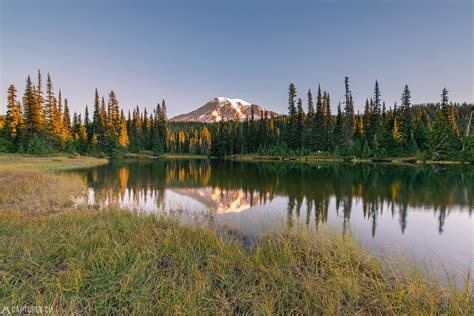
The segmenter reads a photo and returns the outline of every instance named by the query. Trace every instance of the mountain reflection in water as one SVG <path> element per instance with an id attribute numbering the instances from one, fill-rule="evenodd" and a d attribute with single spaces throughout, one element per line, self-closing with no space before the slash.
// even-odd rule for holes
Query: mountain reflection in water
<path id="1" fill-rule="evenodd" d="M 124 208 L 163 214 L 184 210 L 187 214 L 211 214 L 212 223 L 231 225 L 239 230 L 244 237 L 255 238 L 264 231 L 284 228 L 303 227 L 317 229 L 322 225 L 328 224 L 342 230 L 343 234 L 350 230 L 365 244 L 378 250 L 401 251 L 431 263 L 441 263 L 464 273 L 470 269 L 469 265 L 474 260 L 473 243 L 473 222 L 471 217 L 474 201 L 474 169 L 470 166 L 401 166 L 377 164 L 335 164 L 249 163 L 230 161 L 204 160 L 158 160 L 112 161 L 107 165 L 81 170 L 71 171 L 82 176 L 89 188 L 89 204 L 102 206 L 113 205 Z"/>
<path id="2" fill-rule="evenodd" d="M 218 214 L 248 211 L 253 207 L 271 202 L 278 196 L 287 198 L 288 225 L 292 225 L 293 214 L 300 215 L 304 203 L 308 224 L 312 213 L 317 224 L 327 222 L 330 201 L 334 197 L 336 214 L 341 214 L 345 227 L 349 224 L 353 203 L 361 203 L 364 218 L 372 222 L 372 231 L 375 236 L 378 216 L 385 211 L 398 218 L 401 231 L 406 231 L 409 208 L 423 209 L 437 217 L 437 227 L 439 234 L 443 232 L 446 216 L 453 211 L 472 213 L 474 186 L 473 167 L 446 167 L 434 166 L 416 167 L 410 166 L 333 164 L 319 165 L 275 163 L 246 163 L 227 161 L 189 160 L 147 160 L 143 161 L 116 161 L 107 165 L 79 171 L 85 178 L 91 190 L 89 203 L 103 205 L 115 205 L 151 211 L 166 212 L 174 208 L 183 208 L 188 204 L 192 204 L 190 211 L 207 210 Z"/>

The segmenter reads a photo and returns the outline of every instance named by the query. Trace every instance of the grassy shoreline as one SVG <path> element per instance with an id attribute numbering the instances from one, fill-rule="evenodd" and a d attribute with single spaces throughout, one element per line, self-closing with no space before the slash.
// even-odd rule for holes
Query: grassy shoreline
<path id="1" fill-rule="evenodd" d="M 364 163 L 380 163 L 403 164 L 471 164 L 474 162 L 466 161 L 444 160 L 439 161 L 431 160 L 424 160 L 414 157 L 394 157 L 375 159 L 367 159 L 359 158 L 347 159 L 331 155 L 320 155 L 298 156 L 272 156 L 249 154 L 244 155 L 237 155 L 227 157 L 228 160 L 246 161 L 279 162 L 277 161 L 310 163 L 313 162 L 341 162 Z"/>
<path id="2" fill-rule="evenodd" d="M 27 158 L 19 163 L 11 162 L 7 172 L 0 175 L 0 254 L 0 306 L 25 305 L 51 306 L 54 314 L 150 314 L 242 313 L 281 314 L 443 314 L 470 315 L 474 310 L 471 279 L 466 279 L 466 288 L 460 289 L 454 285 L 446 285 L 420 272 L 420 267 L 408 265 L 391 265 L 360 246 L 352 239 L 325 230 L 315 234 L 309 232 L 288 230 L 280 234 L 265 236 L 250 247 L 245 247 L 239 240 L 218 234 L 203 224 L 184 224 L 175 219 L 116 209 L 100 210 L 74 205 L 70 197 L 85 194 L 85 186 L 80 177 L 44 171 L 77 167 L 77 161 Z M 38 164 L 38 169 L 21 170 L 29 159 L 32 165 Z M 79 160 L 86 166 L 103 161 Z"/>
<path id="3" fill-rule="evenodd" d="M 141 152 L 139 153 L 127 153 L 123 155 L 122 159 L 206 159 L 209 157 L 206 155 L 195 154 L 179 153 L 181 154 L 175 153 L 166 153 L 159 156 L 156 155 L 150 152 Z"/>
<path id="4" fill-rule="evenodd" d="M 426 281 L 420 272 L 409 267 L 395 271 L 387 267 L 381 259 L 367 253 L 351 241 L 331 234 L 314 236 L 291 232 L 262 239 L 250 249 L 246 249 L 237 241 L 221 237 L 205 227 L 185 225 L 173 220 L 142 215 L 126 211 L 109 210 L 101 212 L 88 211 L 63 213 L 56 216 L 27 218 L 17 214 L 9 217 L 9 225 L 5 225 L 2 215 L 2 234 L 6 239 L 1 250 L 4 257 L 1 286 L 0 305 L 32 305 L 51 306 L 55 313 L 141 314 L 146 313 L 255 313 L 352 314 L 356 313 L 373 314 L 467 314 L 472 311 L 471 292 L 442 286 Z"/>
<path id="5" fill-rule="evenodd" d="M 108 159 L 101 159 L 92 157 L 80 156 L 67 156 L 61 155 L 40 157 L 18 154 L 0 154 L 0 172 L 29 171 L 52 171 L 67 170 L 90 167 L 108 163 Z"/>
<path id="6" fill-rule="evenodd" d="M 207 155 L 193 154 L 177 154 L 167 153 L 162 155 L 162 158 L 167 159 L 207 159 L 208 157 Z"/>

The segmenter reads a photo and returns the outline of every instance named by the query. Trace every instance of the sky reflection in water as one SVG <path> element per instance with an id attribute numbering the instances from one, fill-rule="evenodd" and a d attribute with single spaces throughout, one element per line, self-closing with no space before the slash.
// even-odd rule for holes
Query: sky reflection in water
<path id="1" fill-rule="evenodd" d="M 165 214 L 182 210 L 197 215 L 208 214 L 215 224 L 229 225 L 236 228 L 245 236 L 253 238 L 270 229 L 289 227 L 316 229 L 322 225 L 330 225 L 344 233 L 349 229 L 368 247 L 392 253 L 399 251 L 439 268 L 442 263 L 454 271 L 466 273 L 474 258 L 473 241 L 474 223 L 471 216 L 474 202 L 474 169 L 470 166 L 415 166 L 328 164 L 319 165 L 280 163 L 249 163 L 226 161 L 192 160 L 143 160 L 139 161 L 113 161 L 107 165 L 73 172 L 82 175 L 89 187 L 89 204 L 104 205 L 117 205 L 121 207 Z"/>

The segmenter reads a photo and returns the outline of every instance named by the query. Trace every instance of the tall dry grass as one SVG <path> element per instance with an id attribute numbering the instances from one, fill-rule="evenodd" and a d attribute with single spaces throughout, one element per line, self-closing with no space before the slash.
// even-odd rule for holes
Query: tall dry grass
<path id="1" fill-rule="evenodd" d="M 323 229 L 315 233 L 291 230 L 263 237 L 250 247 L 246 247 L 238 240 L 223 236 L 200 224 L 184 224 L 174 219 L 141 214 L 124 210 L 89 210 L 85 208 L 76 209 L 70 198 L 84 191 L 85 185 L 80 178 L 57 174 L 34 171 L 14 171 L 0 174 L 0 306 L 30 305 L 51 306 L 55 314 L 228 314 L 232 313 L 245 314 L 431 314 L 470 315 L 474 314 L 471 279 L 467 278 L 465 289 L 460 289 L 453 285 L 445 285 L 423 274 L 419 268 L 409 265 L 389 265 L 385 261 L 362 248 L 352 239 Z"/>
<path id="2" fill-rule="evenodd" d="M 33 305 L 52 306 L 55 313 L 136 314 L 258 313 L 339 314 L 437 314 L 466 315 L 473 313 L 472 288 L 468 284 L 465 289 L 446 286 L 428 279 L 415 268 L 392 269 L 381 259 L 367 252 L 351 240 L 329 232 L 313 234 L 298 232 L 288 232 L 263 238 L 250 248 L 244 246 L 238 241 L 217 235 L 214 231 L 198 225 L 184 225 L 175 220 L 142 215 L 122 210 L 64 212 L 56 216 L 0 216 L 1 255 L 0 274 L 0 305 Z"/>

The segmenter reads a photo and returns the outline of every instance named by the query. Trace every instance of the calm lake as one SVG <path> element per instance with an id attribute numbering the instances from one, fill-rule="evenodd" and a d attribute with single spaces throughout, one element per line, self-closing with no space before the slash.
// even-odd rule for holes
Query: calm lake
<path id="1" fill-rule="evenodd" d="M 172 213 L 202 216 L 215 225 L 236 229 L 249 243 L 265 231 L 290 227 L 294 229 L 317 229 L 324 225 L 328 225 L 343 234 L 351 231 L 366 247 L 389 254 L 400 253 L 440 270 L 442 266 L 459 275 L 465 275 L 474 261 L 474 223 L 472 217 L 474 201 L 474 168 L 470 166 L 402 166 L 378 164 L 324 164 L 244 162 L 208 160 L 122 160 L 112 162 L 107 165 L 72 172 L 80 174 L 89 187 L 89 195 L 87 203 L 102 206 L 110 205 L 162 214 Z"/>

